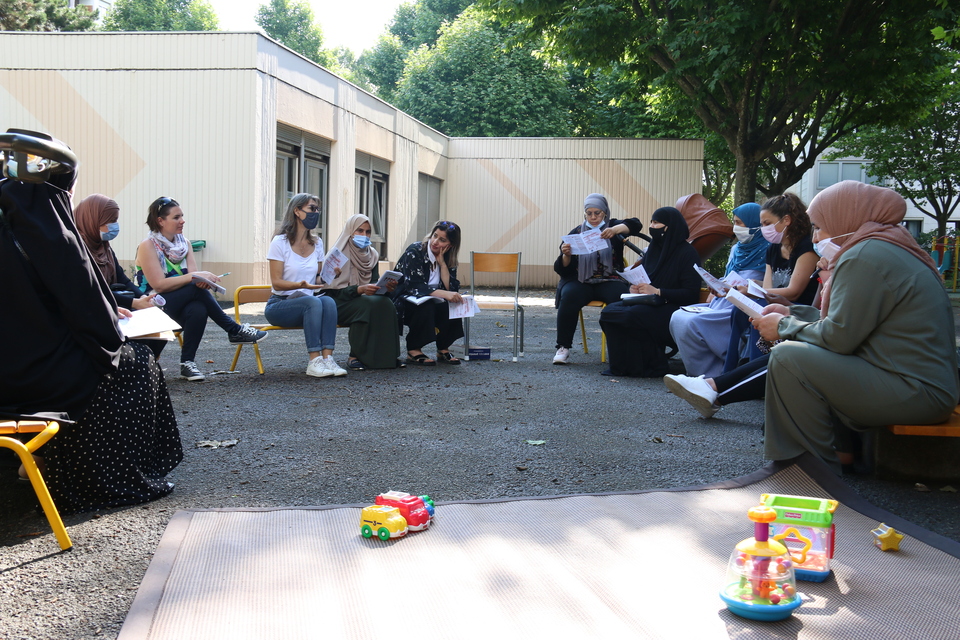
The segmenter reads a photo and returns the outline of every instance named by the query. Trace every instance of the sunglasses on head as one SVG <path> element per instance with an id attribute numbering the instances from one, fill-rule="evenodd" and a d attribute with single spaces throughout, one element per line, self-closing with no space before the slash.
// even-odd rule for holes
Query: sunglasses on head
<path id="1" fill-rule="evenodd" d="M 168 197 L 163 197 L 158 200 L 158 212 L 164 208 L 170 206 L 179 206 L 178 202 Z"/>
<path id="2" fill-rule="evenodd" d="M 435 229 L 450 230 L 456 228 L 456 224 L 452 222 L 448 221 L 440 221 L 435 224 Z"/>

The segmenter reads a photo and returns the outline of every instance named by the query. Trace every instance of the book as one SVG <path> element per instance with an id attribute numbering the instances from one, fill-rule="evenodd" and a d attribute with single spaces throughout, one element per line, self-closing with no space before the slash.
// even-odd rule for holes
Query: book
<path id="1" fill-rule="evenodd" d="M 181 329 L 180 325 L 158 307 L 150 307 L 133 311 L 130 318 L 120 317 L 118 324 L 123 335 L 128 338 L 155 337 L 162 339 L 174 339 L 172 332 Z"/>
<path id="2" fill-rule="evenodd" d="M 748 283 L 748 289 L 747 294 L 754 297 L 761 299 L 766 299 L 768 291 L 758 284 L 751 280 Z"/>
<path id="3" fill-rule="evenodd" d="M 387 285 L 390 280 L 398 283 L 403 280 L 404 276 L 401 272 L 393 271 L 386 271 L 379 279 L 376 285 L 378 288 L 374 295 L 383 295 L 388 292 Z"/>
<path id="4" fill-rule="evenodd" d="M 194 273 L 195 274 L 191 274 L 192 278 L 195 282 L 200 282 L 204 283 L 217 293 L 222 295 L 226 293 L 226 289 L 219 284 L 212 281 L 207 278 Z"/>
<path id="5" fill-rule="evenodd" d="M 416 305 L 420 305 L 426 302 L 431 301 L 437 302 L 441 302 L 444 300 L 441 298 L 432 296 L 431 294 L 427 296 L 418 297 L 414 296 L 404 296 L 404 299 Z"/>
<path id="6" fill-rule="evenodd" d="M 764 307 L 735 289 L 730 289 L 725 297 L 728 300 L 735 306 L 746 314 L 751 318 L 758 318 L 763 316 L 762 311 Z"/>

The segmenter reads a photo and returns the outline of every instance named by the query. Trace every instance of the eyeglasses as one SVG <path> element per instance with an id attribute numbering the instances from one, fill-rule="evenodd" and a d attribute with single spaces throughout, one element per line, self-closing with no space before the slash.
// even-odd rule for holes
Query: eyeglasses
<path id="1" fill-rule="evenodd" d="M 158 212 L 164 208 L 170 206 L 179 206 L 178 202 L 168 197 L 163 197 L 158 200 Z"/>

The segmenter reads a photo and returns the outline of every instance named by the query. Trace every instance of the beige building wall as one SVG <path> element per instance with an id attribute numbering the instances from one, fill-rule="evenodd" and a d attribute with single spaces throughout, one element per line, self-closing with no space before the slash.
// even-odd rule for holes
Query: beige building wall
<path id="1" fill-rule="evenodd" d="M 418 218 L 418 176 L 422 173 L 441 181 L 439 216 L 463 225 L 462 280 L 467 282 L 469 251 L 523 251 L 525 285 L 555 284 L 552 267 L 560 237 L 579 221 L 583 196 L 596 190 L 609 196 L 614 217 L 636 215 L 647 223 L 652 210 L 700 188 L 702 141 L 587 139 L 451 139 L 258 33 L 0 33 L 0 126 L 46 131 L 70 144 L 82 161 L 75 199 L 102 192 L 121 204 L 121 235 L 112 244 L 123 263 L 132 264 L 138 243 L 146 236 L 146 206 L 158 196 L 174 197 L 184 206 L 187 238 L 208 241 L 199 257 L 205 270 L 233 273 L 226 286 L 268 282 L 266 252 L 275 227 L 277 124 L 282 123 L 329 142 L 326 246 L 331 244 L 356 206 L 355 175 L 358 151 L 389 167 L 385 259 L 395 261 L 409 243 L 418 240 L 425 221 Z"/>

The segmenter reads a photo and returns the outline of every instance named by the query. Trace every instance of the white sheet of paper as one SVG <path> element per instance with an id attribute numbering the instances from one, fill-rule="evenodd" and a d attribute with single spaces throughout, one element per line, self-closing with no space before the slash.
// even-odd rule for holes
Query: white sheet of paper
<path id="1" fill-rule="evenodd" d="M 573 255 L 581 255 L 588 254 L 605 249 L 609 247 L 609 241 L 601 238 L 601 230 L 590 230 L 580 234 L 565 235 L 561 237 L 562 242 L 571 245 L 571 251 Z"/>
<path id="2" fill-rule="evenodd" d="M 651 281 L 645 269 L 642 265 L 637 265 L 618 273 L 631 285 L 640 284 L 650 284 Z"/>
<path id="3" fill-rule="evenodd" d="M 168 331 L 180 330 L 181 326 L 158 307 L 149 307 L 144 309 L 133 311 L 131 318 L 120 318 L 118 324 L 124 336 L 131 338 Z"/>
<path id="4" fill-rule="evenodd" d="M 722 278 L 722 282 L 732 287 L 747 286 L 749 281 L 737 272 L 733 271 Z"/>
<path id="5" fill-rule="evenodd" d="M 747 293 L 752 296 L 757 298 L 764 299 L 767 294 L 767 290 L 762 287 L 751 280 L 752 281 L 748 281 L 748 289 Z"/>
<path id="6" fill-rule="evenodd" d="M 330 284 L 336 278 L 335 269 L 341 268 L 348 260 L 346 256 L 337 248 L 334 246 L 324 259 L 323 266 L 320 275 L 322 282 Z"/>
<path id="7" fill-rule="evenodd" d="M 694 265 L 694 268 L 707 285 L 715 292 L 725 296 L 730 287 L 698 265 Z"/>
<path id="8" fill-rule="evenodd" d="M 473 296 L 469 295 L 462 295 L 463 302 L 460 303 L 448 302 L 449 314 L 449 319 L 472 317 L 480 312 L 479 306 Z"/>
<path id="9" fill-rule="evenodd" d="M 764 307 L 735 289 L 731 289 L 725 297 L 735 306 L 746 314 L 751 318 L 758 318 L 762 316 L 762 311 Z"/>

